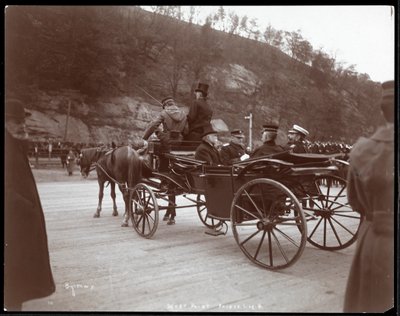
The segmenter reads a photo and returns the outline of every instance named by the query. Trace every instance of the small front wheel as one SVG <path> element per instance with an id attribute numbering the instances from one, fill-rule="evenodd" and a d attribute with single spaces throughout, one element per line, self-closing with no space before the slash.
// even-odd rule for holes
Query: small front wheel
<path id="1" fill-rule="evenodd" d="M 211 228 L 213 229 L 221 226 L 222 225 L 222 221 L 209 217 L 207 209 L 204 195 L 197 194 L 197 204 L 196 206 L 198 215 L 201 221 L 206 227 Z"/>
<path id="2" fill-rule="evenodd" d="M 156 198 L 152 190 L 148 185 L 142 183 L 138 183 L 130 192 L 129 203 L 129 212 L 132 222 L 134 228 L 139 235 L 146 238 L 151 238 L 157 230 L 159 219 L 159 210 Z"/>
<path id="3" fill-rule="evenodd" d="M 266 269 L 273 270 L 283 269 L 292 265 L 299 259 L 305 247 L 307 238 L 307 229 L 305 217 L 299 201 L 291 191 L 284 185 L 274 180 L 262 178 L 250 181 L 242 186 L 235 195 L 231 207 L 231 220 L 232 230 L 236 241 L 243 253 L 254 263 Z"/>

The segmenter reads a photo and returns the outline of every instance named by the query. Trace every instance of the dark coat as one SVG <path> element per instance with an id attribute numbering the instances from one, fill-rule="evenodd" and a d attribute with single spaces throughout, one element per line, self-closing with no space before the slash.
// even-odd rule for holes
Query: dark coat
<path id="1" fill-rule="evenodd" d="M 348 200 L 353 209 L 366 217 L 360 228 L 355 255 L 352 263 L 345 296 L 344 312 L 382 312 L 392 307 L 394 303 L 394 218 L 394 129 L 385 127 L 380 129 L 370 138 L 361 138 L 353 148 L 350 154 L 350 167 L 348 175 L 348 185 L 347 190 Z"/>
<path id="2" fill-rule="evenodd" d="M 204 126 L 209 126 L 210 124 L 213 112 L 211 108 L 205 99 L 198 99 L 194 100 L 190 107 L 189 112 L 187 116 L 189 127 L 189 133 L 192 133 L 194 131 L 198 131 L 202 134 Z"/>
<path id="3" fill-rule="evenodd" d="M 230 165 L 234 162 L 236 161 L 240 161 L 240 157 L 246 153 L 245 150 L 242 145 L 235 143 L 231 142 L 227 145 L 222 147 L 220 152 L 221 160 L 224 165 Z"/>
<path id="4" fill-rule="evenodd" d="M 5 231 L 4 264 L 4 290 L 5 306 L 12 305 L 33 299 L 47 296 L 55 292 L 55 286 L 50 265 L 45 219 L 35 181 L 22 142 L 14 138 L 6 131 L 5 154 L 5 190 L 4 227 Z"/>
<path id="5" fill-rule="evenodd" d="M 277 153 L 284 151 L 284 148 L 279 145 L 276 144 L 274 140 L 272 140 L 266 142 L 255 150 L 251 155 L 251 158 L 254 158 L 269 155 Z"/>
<path id="6" fill-rule="evenodd" d="M 195 159 L 205 161 L 209 164 L 211 165 L 215 165 L 222 164 L 221 157 L 220 159 L 220 154 L 216 148 L 205 141 L 201 141 L 203 142 L 197 147 L 195 154 Z"/>
<path id="7" fill-rule="evenodd" d="M 293 153 L 308 153 L 308 150 L 306 144 L 302 141 L 300 141 L 293 144 L 289 145 L 288 145 L 286 149 L 289 150 L 289 149 L 292 150 Z"/>

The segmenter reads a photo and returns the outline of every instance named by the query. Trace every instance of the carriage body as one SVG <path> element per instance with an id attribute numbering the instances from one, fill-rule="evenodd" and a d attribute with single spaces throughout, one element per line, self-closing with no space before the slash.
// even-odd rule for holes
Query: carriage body
<path id="1" fill-rule="evenodd" d="M 230 221 L 234 237 L 241 250 L 250 260 L 259 266 L 271 270 L 286 268 L 296 262 L 302 253 L 307 241 L 319 248 L 327 250 L 337 250 L 345 248 L 354 242 L 361 222 L 361 217 L 349 207 L 346 195 L 346 181 L 336 175 L 338 170 L 336 155 L 296 154 L 285 152 L 235 163 L 231 166 L 211 166 L 193 158 L 197 144 L 180 144 L 168 148 L 169 152 L 157 151 L 157 144 L 150 144 L 149 150 L 154 171 L 152 178 L 147 179 L 140 185 L 141 193 L 137 193 L 133 201 L 134 208 L 145 210 L 144 201 L 154 201 L 149 204 L 155 213 L 164 208 L 157 205 L 157 198 L 165 199 L 170 195 L 185 195 L 197 194 L 197 199 L 189 198 L 197 208 L 201 220 L 207 227 L 216 228 Z M 145 219 L 134 211 L 133 222 L 136 231 L 144 237 L 149 238 L 153 236 L 158 223 L 158 215 Z M 151 227 L 150 220 L 155 220 L 156 224 Z M 146 230 L 146 220 L 149 225 L 148 234 Z"/>

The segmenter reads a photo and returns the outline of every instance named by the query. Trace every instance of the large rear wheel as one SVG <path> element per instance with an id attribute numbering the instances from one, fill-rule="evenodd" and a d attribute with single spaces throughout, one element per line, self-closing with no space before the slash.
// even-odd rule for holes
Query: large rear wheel
<path id="1" fill-rule="evenodd" d="M 231 220 L 232 230 L 236 241 L 243 253 L 254 263 L 266 269 L 273 270 L 283 269 L 292 265 L 299 259 L 305 247 L 307 236 L 307 228 L 304 214 L 299 202 L 293 193 L 284 185 L 276 181 L 269 179 L 255 179 L 245 184 L 237 191 L 232 202 L 231 211 Z"/>
<path id="2" fill-rule="evenodd" d="M 149 186 L 142 183 L 138 183 L 130 192 L 130 202 L 129 204 L 132 223 L 134 228 L 139 235 L 146 238 L 151 238 L 157 230 L 159 219 L 159 211 L 157 201 L 155 196 L 153 192 Z"/>
<path id="3" fill-rule="evenodd" d="M 360 214 L 353 210 L 349 204 L 347 198 L 347 182 L 342 177 L 327 175 L 315 177 L 313 183 L 306 190 L 314 191 L 309 193 L 310 197 L 307 202 L 304 201 L 303 209 L 305 213 L 308 224 L 308 232 L 309 230 L 308 240 L 311 244 L 321 249 L 328 250 L 338 250 L 346 248 L 356 241 L 359 228 L 362 220 Z"/>

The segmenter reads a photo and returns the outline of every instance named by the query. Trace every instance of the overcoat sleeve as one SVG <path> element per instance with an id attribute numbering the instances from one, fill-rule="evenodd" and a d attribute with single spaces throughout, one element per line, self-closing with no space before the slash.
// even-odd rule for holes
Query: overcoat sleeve
<path id="1" fill-rule="evenodd" d="M 157 128 L 160 124 L 164 122 L 164 117 L 160 114 L 157 118 L 157 119 L 152 122 L 151 123 L 149 127 L 146 130 L 143 137 L 144 140 L 147 140 L 151 135 Z"/>

